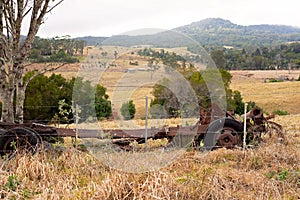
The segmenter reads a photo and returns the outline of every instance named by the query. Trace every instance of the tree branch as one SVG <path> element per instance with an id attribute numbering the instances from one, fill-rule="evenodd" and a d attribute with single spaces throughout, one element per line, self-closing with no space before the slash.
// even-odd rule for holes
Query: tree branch
<path id="1" fill-rule="evenodd" d="M 25 14 L 23 14 L 23 18 L 31 11 L 32 7 L 31 7 L 26 11 L 25 11 L 28 6 L 28 1 L 30 0 L 26 0 L 26 1 L 24 5 L 23 9 L 25 12 Z"/>
<path id="2" fill-rule="evenodd" d="M 52 68 L 47 68 L 52 65 L 54 64 L 52 63 L 49 64 L 46 64 L 44 68 L 40 71 L 39 71 L 28 79 L 24 84 L 24 88 L 26 88 L 31 80 L 36 77 L 40 75 L 45 74 L 45 73 L 54 71 L 62 67 L 68 63 L 62 63 L 57 66 Z"/>
<path id="3" fill-rule="evenodd" d="M 56 7 L 64 1 L 65 0 L 60 0 L 59 2 L 50 8 L 47 12 L 48 14 L 50 12 Z"/>

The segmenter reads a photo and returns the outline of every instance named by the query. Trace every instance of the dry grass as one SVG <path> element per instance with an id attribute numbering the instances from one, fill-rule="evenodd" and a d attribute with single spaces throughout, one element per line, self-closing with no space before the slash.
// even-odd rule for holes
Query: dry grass
<path id="1" fill-rule="evenodd" d="M 275 143 L 265 144 L 256 149 L 249 149 L 245 151 L 220 149 L 215 151 L 203 153 L 192 150 L 182 154 L 170 164 L 152 172 L 136 173 L 127 173 L 121 170 L 114 170 L 107 162 L 99 160 L 87 153 L 78 151 L 70 147 L 62 152 L 50 151 L 29 155 L 19 154 L 8 160 L 1 160 L 0 177 L 0 196 L 4 199 L 300 199 L 300 140 L 300 132 L 298 120 L 300 116 L 284 116 L 276 118 L 276 122 L 281 122 L 287 131 L 287 144 Z M 129 169 L 137 164 L 136 159 L 126 159 L 120 152 L 119 157 Z M 162 159 L 157 154 L 157 159 Z M 132 158 L 136 155 L 132 154 Z"/>
<path id="2" fill-rule="evenodd" d="M 290 79 L 297 79 L 300 74 L 300 70 L 290 71 L 285 70 L 279 71 L 255 71 L 231 71 L 230 73 L 233 75 L 231 89 L 240 91 L 245 101 L 254 101 L 267 112 L 271 114 L 275 110 L 279 109 L 280 110 L 287 111 L 292 114 L 299 114 L 300 112 L 299 102 L 300 102 L 300 81 L 290 81 L 270 83 L 265 83 L 264 80 L 273 78 L 286 77 Z"/>
<path id="3" fill-rule="evenodd" d="M 31 155 L 18 154 L 10 159 L 0 159 L 0 199 L 7 199 L 300 199 L 300 128 L 299 123 L 300 115 L 276 116 L 275 121 L 283 125 L 286 132 L 286 140 L 285 144 L 277 143 L 264 143 L 260 147 L 243 151 L 238 149 L 234 150 L 221 149 L 206 153 L 193 150 L 177 154 L 173 152 L 153 151 L 146 156 L 144 152 L 113 152 L 113 156 L 107 152 L 99 155 L 95 154 L 97 158 L 86 152 L 82 152 L 70 147 L 62 151 L 45 151 Z M 245 100 L 255 101 L 267 111 L 270 112 L 277 108 L 294 113 L 300 113 L 299 102 L 299 94 L 293 96 L 292 93 L 299 93 L 299 86 L 300 82 L 268 83 L 263 83 L 264 76 L 268 73 L 264 72 L 246 72 L 234 72 L 232 88 L 240 90 Z M 100 122 L 100 128 L 132 128 L 132 123 L 136 126 L 144 127 L 144 120 L 138 119 L 130 122 L 120 121 L 114 121 Z M 108 72 L 101 80 L 108 85 L 116 83 L 123 74 L 119 72 Z M 132 93 L 130 97 L 137 99 L 150 91 L 140 88 Z M 192 121 L 185 122 L 172 119 L 162 123 L 171 125 L 188 123 L 192 125 Z M 135 102 L 140 110 L 146 105 L 142 102 Z M 109 49 L 109 54 L 113 53 L 114 49 Z M 145 173 L 146 169 L 156 169 Z M 150 123 L 157 125 L 158 121 L 154 121 Z M 113 95 L 113 90 L 109 89 L 109 93 Z M 142 116 L 143 111 L 138 111 L 139 115 Z M 124 171 L 134 171 L 137 173 L 129 173 Z M 279 92 L 282 96 L 274 95 Z"/>

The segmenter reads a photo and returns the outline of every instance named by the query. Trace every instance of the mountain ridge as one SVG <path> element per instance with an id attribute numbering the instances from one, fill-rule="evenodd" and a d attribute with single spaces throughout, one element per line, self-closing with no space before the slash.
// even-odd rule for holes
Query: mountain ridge
<path id="1" fill-rule="evenodd" d="M 252 25 L 247 25 L 247 26 L 235 24 L 228 20 L 220 18 L 208 18 L 203 20 L 202 20 L 178 27 L 165 32 L 150 35 L 128 36 L 124 35 L 120 36 L 102 37 L 86 37 L 74 38 L 84 40 L 89 45 L 97 45 L 97 44 L 129 46 L 135 45 L 148 44 L 156 46 L 159 45 L 159 41 L 164 41 L 164 45 L 172 47 L 175 46 L 182 45 L 183 42 L 176 42 L 176 44 L 168 43 L 166 37 L 170 37 L 172 31 L 187 35 L 202 45 L 225 46 L 243 47 L 244 46 L 272 46 L 295 41 L 300 41 L 300 28 L 286 25 L 272 25 L 268 24 Z"/>

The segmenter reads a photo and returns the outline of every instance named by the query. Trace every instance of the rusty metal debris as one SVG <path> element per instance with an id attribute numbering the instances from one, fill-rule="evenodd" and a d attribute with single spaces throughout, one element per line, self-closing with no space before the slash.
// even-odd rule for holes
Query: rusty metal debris
<path id="1" fill-rule="evenodd" d="M 230 148 L 241 147 L 243 144 L 243 122 L 240 120 L 244 117 L 237 117 L 230 112 L 225 112 L 213 105 L 210 109 L 201 109 L 198 122 L 192 126 L 182 126 L 170 127 L 166 126 L 159 128 L 151 128 L 147 130 L 147 138 L 152 140 L 163 139 L 167 139 L 169 144 L 173 142 L 175 137 L 179 135 L 183 137 L 193 137 L 193 146 L 210 150 L 217 148 Z M 0 150 L 2 154 L 13 151 L 14 149 L 23 147 L 32 149 L 41 144 L 42 141 L 50 137 L 75 137 L 75 129 L 59 128 L 32 123 L 26 124 L 14 124 L 0 123 Z M 284 136 L 282 126 L 270 120 L 275 116 L 265 117 L 261 109 L 255 107 L 246 114 L 247 134 L 246 141 L 248 145 L 254 145 L 264 141 L 269 138 L 275 138 L 279 141 L 284 141 Z M 112 143 L 126 150 L 132 150 L 132 141 L 140 144 L 145 142 L 145 129 L 129 129 L 131 130 L 113 129 L 96 130 L 90 129 L 79 129 L 78 134 L 79 138 L 96 138 L 101 139 L 108 138 L 112 139 Z M 221 116 L 222 113 L 224 117 L 216 117 L 216 113 Z"/>

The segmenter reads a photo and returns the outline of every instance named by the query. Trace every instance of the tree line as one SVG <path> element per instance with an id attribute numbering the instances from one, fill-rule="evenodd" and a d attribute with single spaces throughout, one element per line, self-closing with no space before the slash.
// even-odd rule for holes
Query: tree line
<path id="1" fill-rule="evenodd" d="M 217 67 L 229 70 L 283 70 L 300 69 L 300 43 L 291 43 L 289 44 L 283 44 L 279 46 L 273 47 L 260 47 L 250 50 L 231 48 L 215 47 L 207 49 L 210 53 L 211 57 L 214 61 Z M 192 51 L 194 49 L 189 49 Z"/>
<path id="2" fill-rule="evenodd" d="M 81 40 L 75 40 L 70 38 L 70 36 L 64 36 L 62 37 L 49 38 L 45 38 L 35 37 L 35 38 L 33 42 L 29 57 L 29 61 L 34 63 L 57 62 L 63 62 L 70 63 L 79 62 L 78 56 L 82 56 L 85 45 L 85 42 Z"/>

